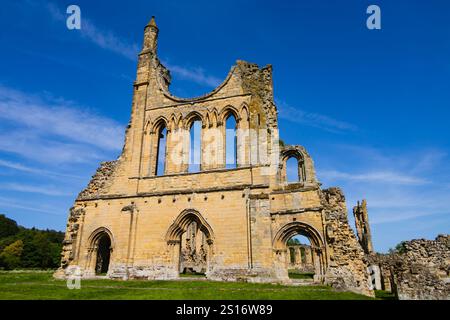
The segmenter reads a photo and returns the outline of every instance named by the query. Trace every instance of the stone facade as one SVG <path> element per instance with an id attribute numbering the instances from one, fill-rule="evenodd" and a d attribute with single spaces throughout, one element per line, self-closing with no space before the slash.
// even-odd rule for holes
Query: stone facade
<path id="1" fill-rule="evenodd" d="M 144 30 L 143 48 L 139 55 L 130 122 L 127 129 L 123 151 L 116 161 L 103 163 L 85 190 L 80 193 L 70 213 L 60 268 L 54 276 L 65 277 L 75 266 L 80 269 L 84 277 L 94 277 L 105 269 L 109 278 L 175 279 L 186 270 L 205 273 L 208 279 L 227 281 L 278 282 L 289 283 L 288 270 L 289 259 L 287 241 L 298 233 L 309 238 L 316 282 L 330 284 L 342 289 L 372 295 L 364 252 L 348 224 L 345 199 L 341 190 L 334 188 L 322 190 L 316 176 L 313 161 L 304 147 L 296 145 L 280 145 L 278 137 L 277 110 L 273 98 L 272 69 L 270 65 L 261 68 L 252 63 L 237 61 L 222 84 L 206 95 L 190 99 L 174 97 L 169 91 L 170 74 L 157 57 L 157 39 L 159 31 L 153 18 Z M 287 182 L 287 160 L 291 158 L 296 158 L 298 180 L 292 183 Z M 201 123 L 199 151 L 189 134 L 197 121 Z M 229 167 L 227 143 L 234 140 L 234 162 Z M 229 140 L 226 125 L 231 116 L 235 119 L 236 127 L 230 130 L 234 139 Z M 199 153 L 198 169 L 191 172 L 190 161 L 195 152 Z"/>

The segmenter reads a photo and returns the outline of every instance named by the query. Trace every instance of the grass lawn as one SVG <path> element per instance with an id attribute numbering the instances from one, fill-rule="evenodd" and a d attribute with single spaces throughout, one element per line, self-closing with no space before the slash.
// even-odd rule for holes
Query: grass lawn
<path id="1" fill-rule="evenodd" d="M 51 271 L 30 271 L 14 272 L 0 271 L 0 299 L 107 299 L 165 299 L 200 300 L 204 299 L 221 300 L 244 299 L 276 299 L 326 299 L 340 300 L 347 299 L 371 299 L 362 295 L 348 292 L 338 292 L 327 286 L 287 286 L 271 284 L 258 284 L 229 282 L 199 281 L 186 279 L 175 281 L 147 281 L 139 280 L 121 281 L 104 279 L 94 280 L 81 280 L 81 289 L 68 290 L 65 280 L 53 280 Z"/>

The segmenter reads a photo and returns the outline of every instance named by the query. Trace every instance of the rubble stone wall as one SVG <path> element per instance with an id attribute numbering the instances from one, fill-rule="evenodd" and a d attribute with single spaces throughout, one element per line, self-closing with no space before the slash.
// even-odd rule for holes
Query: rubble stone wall
<path id="1" fill-rule="evenodd" d="M 390 277 L 392 289 L 400 300 L 450 300 L 450 235 L 439 235 L 435 240 L 417 239 L 403 242 L 400 252 L 379 257 L 378 260 L 382 267 L 383 278 Z"/>
<path id="2" fill-rule="evenodd" d="M 325 282 L 336 288 L 344 290 L 351 290 L 371 296 L 374 294 L 369 282 L 368 265 L 362 248 L 349 224 L 344 195 L 340 188 L 329 188 L 322 191 L 322 203 L 324 207 L 324 214 L 326 230 L 326 234 L 329 251 L 330 261 L 326 276 Z"/>

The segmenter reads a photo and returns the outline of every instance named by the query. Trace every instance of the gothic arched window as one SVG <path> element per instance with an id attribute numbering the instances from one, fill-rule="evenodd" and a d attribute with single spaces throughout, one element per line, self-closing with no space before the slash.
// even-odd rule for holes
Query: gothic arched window
<path id="1" fill-rule="evenodd" d="M 167 129 L 165 125 L 161 124 L 157 131 L 157 154 L 155 171 L 155 175 L 160 176 L 165 174 L 166 160 L 166 153 L 167 133 Z"/>
<path id="2" fill-rule="evenodd" d="M 295 157 L 291 157 L 286 160 L 286 181 L 289 183 L 299 182 L 300 181 L 299 170 L 299 165 L 298 161 Z"/>
<path id="3" fill-rule="evenodd" d="M 226 119 L 226 123 L 225 130 L 226 128 L 225 139 L 225 151 L 226 155 L 225 160 L 226 168 L 237 168 L 237 124 L 235 116 L 231 113 Z"/>
<path id="4" fill-rule="evenodd" d="M 195 119 L 191 124 L 189 134 L 190 134 L 189 153 L 189 163 L 188 172 L 199 172 L 201 169 L 201 135 L 202 123 L 200 119 Z"/>

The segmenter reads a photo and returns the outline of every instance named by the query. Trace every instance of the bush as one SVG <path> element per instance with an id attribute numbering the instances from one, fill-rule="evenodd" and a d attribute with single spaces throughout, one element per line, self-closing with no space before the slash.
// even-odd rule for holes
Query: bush
<path id="1" fill-rule="evenodd" d="M 0 260 L 5 269 L 9 270 L 14 269 L 18 267 L 20 267 L 22 254 L 24 245 L 22 240 L 18 240 L 4 248 L 0 255 Z"/>

